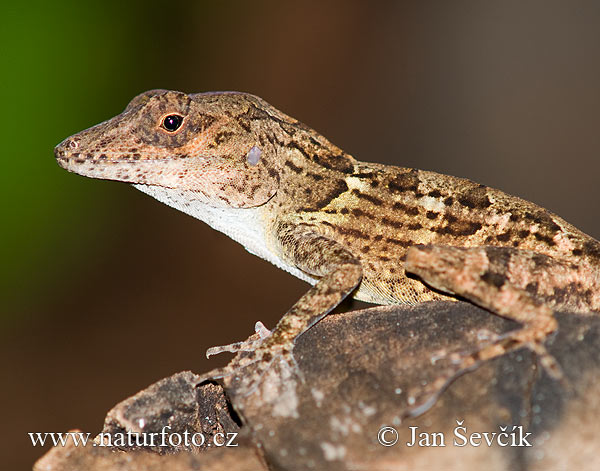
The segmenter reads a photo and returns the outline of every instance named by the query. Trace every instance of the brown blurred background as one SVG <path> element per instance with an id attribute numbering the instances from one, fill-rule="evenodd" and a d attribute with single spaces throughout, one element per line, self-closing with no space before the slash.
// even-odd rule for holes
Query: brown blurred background
<path id="1" fill-rule="evenodd" d="M 591 235 L 600 237 L 598 173 L 600 169 L 600 2 L 588 1 L 469 1 L 175 2 L 34 2 L 2 7 L 0 37 L 2 76 L 0 121 L 2 172 L 2 315 L 0 319 L 0 348 L 4 367 L 0 401 L 4 408 L 0 444 L 5 469 L 27 469 L 45 450 L 32 448 L 26 432 L 58 432 L 77 427 L 90 432 L 99 432 L 105 412 L 115 403 L 164 376 L 186 369 L 202 372 L 225 363 L 227 356 L 204 360 L 205 348 L 245 338 L 258 318 L 271 327 L 308 286 L 251 255 L 225 237 L 121 183 L 91 180 L 65 172 L 54 163 L 52 148 L 65 137 L 119 113 L 134 95 L 149 88 L 168 88 L 186 91 L 237 90 L 252 92 L 314 128 L 359 159 L 422 168 L 466 177 L 526 198 L 553 210 Z"/>

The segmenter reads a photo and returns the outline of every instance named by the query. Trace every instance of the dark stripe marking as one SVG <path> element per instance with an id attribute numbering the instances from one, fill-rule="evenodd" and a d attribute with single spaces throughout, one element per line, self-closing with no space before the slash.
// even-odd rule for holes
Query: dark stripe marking
<path id="1" fill-rule="evenodd" d="M 379 206 L 384 204 L 383 200 L 368 194 L 362 193 L 357 189 L 353 189 L 352 194 L 361 199 L 363 199 L 372 203 L 373 204 Z"/>

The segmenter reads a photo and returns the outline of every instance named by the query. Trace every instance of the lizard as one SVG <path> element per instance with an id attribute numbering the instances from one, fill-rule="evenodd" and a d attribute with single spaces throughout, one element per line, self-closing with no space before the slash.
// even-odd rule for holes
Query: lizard
<path id="1" fill-rule="evenodd" d="M 55 147 L 55 156 L 60 167 L 87 177 L 125 182 L 170 206 L 199 219 L 243 245 L 249 251 L 312 285 L 270 331 L 258 321 L 255 336 L 247 341 L 209 349 L 207 353 L 248 351 L 248 355 L 235 357 L 223 370 L 223 375 L 234 374 L 252 364 L 257 371 L 243 385 L 249 395 L 274 362 L 295 365 L 292 350 L 296 339 L 348 297 L 376 304 L 414 304 L 428 301 L 464 298 L 496 314 L 522 323 L 522 327 L 499 337 L 477 351 L 459 355 L 454 372 L 465 371 L 487 360 L 524 346 L 540 354 L 544 366 L 557 379 L 561 370 L 543 348 L 543 341 L 558 327 L 552 310 L 591 312 L 600 311 L 600 243 L 549 211 L 527 201 L 469 180 L 428 171 L 358 161 L 309 127 L 288 116 L 255 95 L 238 92 L 212 92 L 191 94 L 166 90 L 152 90 L 136 96 L 121 114 L 68 138 Z"/>

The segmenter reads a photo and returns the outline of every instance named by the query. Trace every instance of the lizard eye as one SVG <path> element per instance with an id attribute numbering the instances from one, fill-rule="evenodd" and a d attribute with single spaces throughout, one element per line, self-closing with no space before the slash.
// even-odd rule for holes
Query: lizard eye
<path id="1" fill-rule="evenodd" d="M 165 117 L 162 122 L 161 126 L 168 132 L 173 132 L 177 131 L 180 127 L 183 121 L 183 117 L 177 114 L 173 114 Z"/>

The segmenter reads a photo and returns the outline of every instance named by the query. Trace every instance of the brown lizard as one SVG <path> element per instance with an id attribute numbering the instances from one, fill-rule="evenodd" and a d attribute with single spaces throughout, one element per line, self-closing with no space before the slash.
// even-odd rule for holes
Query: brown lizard
<path id="1" fill-rule="evenodd" d="M 527 201 L 465 179 L 419 170 L 357 161 L 316 132 L 255 96 L 233 92 L 188 94 L 155 89 L 135 97 L 120 115 L 66 139 L 55 148 L 56 161 L 65 169 L 89 177 L 127 182 L 156 199 L 199 219 L 244 245 L 246 249 L 313 285 L 282 318 L 271 333 L 258 322 L 259 339 L 211 349 L 208 353 L 245 350 L 252 352 L 226 366 L 224 375 L 253 364 L 256 370 L 245 386 L 249 393 L 276 359 L 293 364 L 292 349 L 296 338 L 330 312 L 347 296 L 377 304 L 409 304 L 449 298 L 440 292 L 461 296 L 495 313 L 522 323 L 524 327 L 496 340 L 475 353 L 462 355 L 455 371 L 460 371 L 516 348 L 527 346 L 541 354 L 553 375 L 560 376 L 555 365 L 544 352 L 542 341 L 557 327 L 551 310 L 561 309 L 581 312 L 600 311 L 600 243 L 550 212 Z"/>

